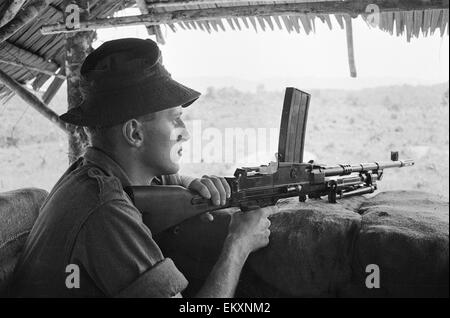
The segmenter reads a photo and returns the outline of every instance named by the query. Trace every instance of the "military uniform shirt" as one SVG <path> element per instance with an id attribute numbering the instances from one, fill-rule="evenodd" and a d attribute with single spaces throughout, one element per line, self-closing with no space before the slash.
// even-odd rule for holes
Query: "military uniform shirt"
<path id="1" fill-rule="evenodd" d="M 172 297 L 183 291 L 188 283 L 186 279 L 169 258 L 165 258 L 152 237 L 152 233 L 143 222 L 141 213 L 136 209 L 123 189 L 130 181 L 121 167 L 110 157 L 99 149 L 89 147 L 84 156 L 73 164 L 59 180 L 44 203 L 17 265 L 11 290 L 12 296 L 27 297 Z M 168 182 L 180 182 L 180 178 L 176 176 L 166 177 L 155 180 L 161 184 Z"/>

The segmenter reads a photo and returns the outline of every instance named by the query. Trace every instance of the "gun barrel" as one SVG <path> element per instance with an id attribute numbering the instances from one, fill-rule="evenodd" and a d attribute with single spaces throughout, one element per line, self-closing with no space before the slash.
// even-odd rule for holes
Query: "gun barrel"
<path id="1" fill-rule="evenodd" d="M 326 176 L 339 176 L 348 175 L 352 173 L 359 172 L 368 171 L 381 170 L 389 168 L 399 168 L 414 165 L 414 161 L 409 159 L 408 160 L 404 160 L 385 162 L 362 163 L 353 165 L 345 164 L 340 165 L 321 168 L 324 172 Z"/>

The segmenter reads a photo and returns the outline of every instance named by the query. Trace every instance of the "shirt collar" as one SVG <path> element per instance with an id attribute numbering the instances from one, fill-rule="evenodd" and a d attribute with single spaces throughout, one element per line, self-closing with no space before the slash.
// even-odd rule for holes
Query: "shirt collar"
<path id="1" fill-rule="evenodd" d="M 97 147 L 88 147 L 85 152 L 84 157 L 84 161 L 91 163 L 95 165 L 107 173 L 116 177 L 121 181 L 123 187 L 131 186 L 131 181 L 125 172 L 120 165 L 105 152 Z"/>

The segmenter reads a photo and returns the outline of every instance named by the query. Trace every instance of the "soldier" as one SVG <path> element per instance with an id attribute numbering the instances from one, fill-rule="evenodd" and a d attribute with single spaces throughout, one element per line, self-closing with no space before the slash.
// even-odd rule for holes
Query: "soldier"
<path id="1" fill-rule="evenodd" d="M 105 43 L 87 57 L 81 69 L 84 99 L 81 105 L 60 116 L 65 122 L 85 127 L 92 145 L 62 176 L 50 193 L 31 232 L 16 269 L 12 290 L 12 296 L 39 297 L 179 297 L 189 283 L 170 258 L 165 258 L 152 237 L 151 230 L 142 222 L 142 216 L 123 189 L 129 185 L 178 184 L 197 192 L 217 205 L 223 205 L 231 190 L 223 178 L 205 176 L 197 179 L 178 176 L 179 160 L 182 154 L 182 143 L 190 138 L 181 117 L 182 110 L 199 98 L 199 93 L 173 80 L 162 64 L 161 53 L 156 43 L 150 40 L 122 39 Z M 198 296 L 203 297 L 233 297 L 242 267 L 250 253 L 268 244 L 270 236 L 268 215 L 275 211 L 277 207 L 269 207 L 247 213 L 237 212 L 232 217 L 222 252 Z M 66 270 L 79 276 L 69 278 Z"/>

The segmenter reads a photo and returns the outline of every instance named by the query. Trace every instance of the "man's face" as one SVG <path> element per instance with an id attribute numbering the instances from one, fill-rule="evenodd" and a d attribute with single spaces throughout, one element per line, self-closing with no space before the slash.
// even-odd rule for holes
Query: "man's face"
<path id="1" fill-rule="evenodd" d="M 181 117 L 183 108 L 181 106 L 157 112 L 153 114 L 154 118 L 150 120 L 141 120 L 144 127 L 144 145 L 141 158 L 144 165 L 156 175 L 165 175 L 177 173 L 179 169 L 179 163 L 182 153 L 182 143 L 188 140 L 190 136 Z"/>

